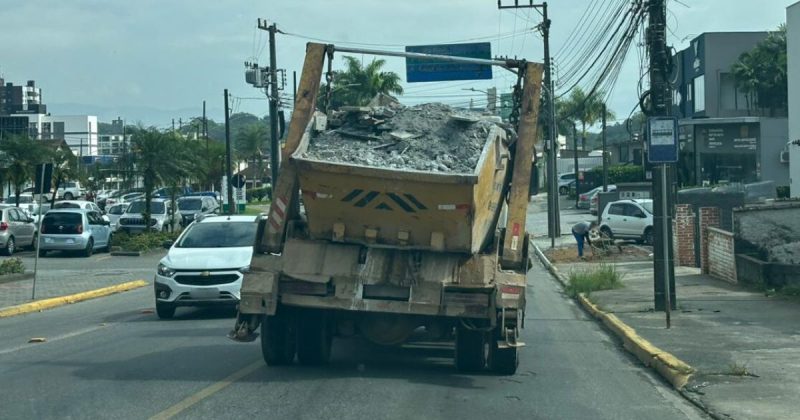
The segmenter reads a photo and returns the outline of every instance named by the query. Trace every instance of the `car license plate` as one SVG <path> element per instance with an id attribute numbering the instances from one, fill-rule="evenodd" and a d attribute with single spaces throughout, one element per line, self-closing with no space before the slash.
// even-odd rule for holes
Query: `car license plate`
<path id="1" fill-rule="evenodd" d="M 217 298 L 219 295 L 219 288 L 201 288 L 197 289 L 191 291 L 191 295 L 195 298 L 200 299 L 208 299 Z"/>

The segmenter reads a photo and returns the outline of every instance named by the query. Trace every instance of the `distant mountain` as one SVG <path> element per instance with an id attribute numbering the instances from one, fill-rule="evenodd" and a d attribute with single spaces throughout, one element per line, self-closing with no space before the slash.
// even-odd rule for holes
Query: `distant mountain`
<path id="1" fill-rule="evenodd" d="M 202 115 L 202 107 L 184 108 L 172 110 L 140 106 L 102 106 L 73 103 L 48 103 L 47 108 L 49 113 L 53 115 L 96 115 L 99 121 L 109 122 L 119 117 L 125 120 L 127 124 L 135 124 L 139 122 L 146 126 L 153 126 L 164 128 L 171 125 L 173 117 L 177 127 L 179 118 L 187 121 L 196 116 Z M 206 110 L 208 118 L 216 120 L 222 120 L 224 113 L 221 108 L 210 107 Z"/>

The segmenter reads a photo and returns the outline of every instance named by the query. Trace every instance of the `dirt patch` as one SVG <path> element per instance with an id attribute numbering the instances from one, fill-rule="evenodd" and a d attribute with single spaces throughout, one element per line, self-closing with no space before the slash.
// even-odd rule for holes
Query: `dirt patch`
<path id="1" fill-rule="evenodd" d="M 650 260 L 650 252 L 635 246 L 625 245 L 621 245 L 621 250 L 614 246 L 607 254 L 596 253 L 594 254 L 588 250 L 588 245 L 584 250 L 584 259 L 579 258 L 577 252 L 577 245 L 573 246 L 561 247 L 544 250 L 544 254 L 553 264 L 577 262 L 614 262 L 637 261 L 645 261 Z"/>
<path id="2" fill-rule="evenodd" d="M 439 103 L 432 103 L 406 107 L 399 104 L 393 107 L 377 107 L 366 110 L 355 110 L 341 114 L 332 125 L 333 129 L 320 133 L 311 140 L 304 157 L 321 160 L 395 169 L 407 169 L 447 173 L 472 173 L 476 167 L 490 130 L 496 123 L 489 117 L 473 112 L 458 109 Z"/>

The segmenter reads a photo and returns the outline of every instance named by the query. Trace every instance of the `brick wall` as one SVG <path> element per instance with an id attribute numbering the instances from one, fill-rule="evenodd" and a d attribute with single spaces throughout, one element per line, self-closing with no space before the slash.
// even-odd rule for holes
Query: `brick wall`
<path id="1" fill-rule="evenodd" d="M 675 206 L 675 215 L 673 221 L 673 244 L 676 263 L 680 266 L 695 266 L 696 262 L 695 257 L 695 216 L 692 205 L 688 204 L 679 204 Z"/>
<path id="2" fill-rule="evenodd" d="M 701 256 L 701 268 L 703 273 L 709 274 L 709 262 L 708 227 L 720 228 L 720 209 L 716 207 L 700 207 L 700 221 L 699 225 Z"/>
<path id="3" fill-rule="evenodd" d="M 709 226 L 706 230 L 707 255 L 708 267 L 708 273 L 713 276 L 733 283 L 737 282 L 736 264 L 734 248 L 734 238 L 733 233 Z"/>

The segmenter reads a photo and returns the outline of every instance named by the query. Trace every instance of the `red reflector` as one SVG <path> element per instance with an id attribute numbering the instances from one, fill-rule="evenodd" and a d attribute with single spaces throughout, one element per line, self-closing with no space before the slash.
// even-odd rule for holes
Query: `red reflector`
<path id="1" fill-rule="evenodd" d="M 5 222 L 0 222 L 0 231 L 4 231 L 8 229 L 9 225 Z"/>
<path id="2" fill-rule="evenodd" d="M 506 294 L 514 294 L 518 295 L 523 293 L 524 289 L 523 288 L 518 286 L 502 285 L 500 288 L 501 293 Z"/>

